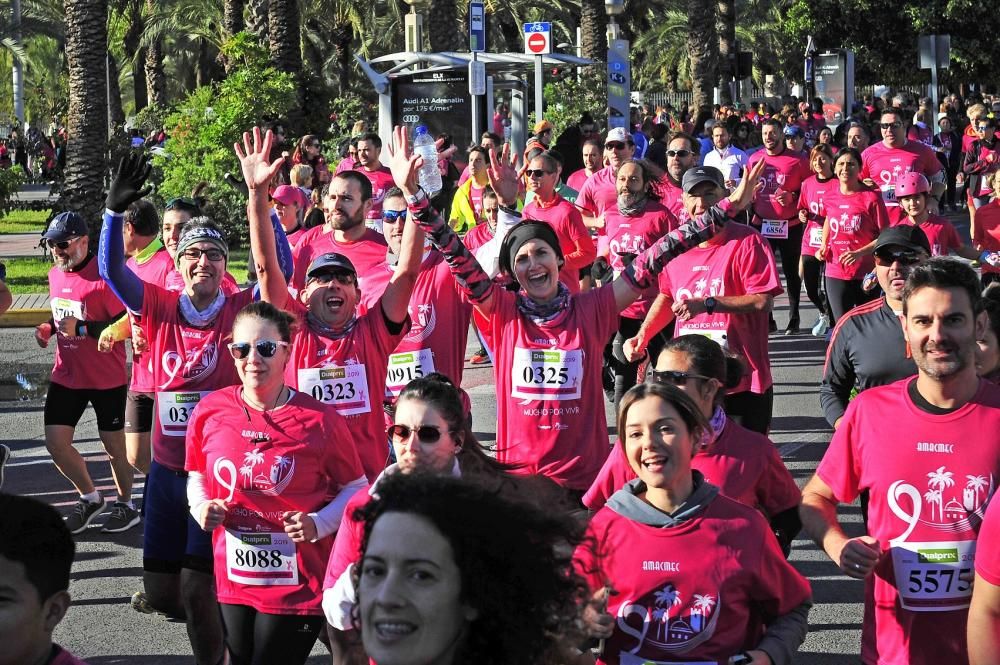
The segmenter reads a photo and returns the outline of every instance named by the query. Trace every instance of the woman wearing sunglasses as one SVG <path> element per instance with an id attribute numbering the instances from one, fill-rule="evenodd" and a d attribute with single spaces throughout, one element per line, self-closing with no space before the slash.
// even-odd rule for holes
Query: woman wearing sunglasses
<path id="1" fill-rule="evenodd" d="M 333 544 L 330 535 L 337 530 L 349 498 L 366 483 L 349 426 L 334 410 L 284 384 L 284 370 L 289 361 L 292 317 L 265 302 L 254 302 L 243 308 L 236 317 L 228 350 L 234 360 L 241 383 L 206 395 L 191 417 L 187 439 L 187 494 L 191 514 L 202 529 L 212 534 L 216 591 L 226 631 L 226 643 L 233 665 L 265 663 L 305 663 L 323 623 L 320 595 L 323 572 Z"/>
<path id="2" fill-rule="evenodd" d="M 602 640 L 597 663 L 613 665 L 649 662 L 743 663 L 753 665 L 789 665 L 806 635 L 811 598 L 809 583 L 786 561 L 764 518 L 756 510 L 725 496 L 694 464 L 700 444 L 716 431 L 689 390 L 651 382 L 638 385 L 627 393 L 619 409 L 620 440 L 616 446 L 637 477 L 615 492 L 589 523 L 587 539 L 577 549 L 578 568 L 587 580 L 593 597 L 582 618 L 591 637 Z"/>
<path id="3" fill-rule="evenodd" d="M 292 156 L 292 165 L 305 164 L 312 168 L 313 180 L 313 187 L 319 189 L 330 181 L 331 177 L 327 163 L 322 153 L 321 141 L 317 135 L 306 135 L 300 139 Z"/>
<path id="4" fill-rule="evenodd" d="M 692 334 L 669 339 L 658 357 L 655 367 L 647 376 L 647 381 L 674 386 L 691 397 L 711 427 L 696 447 L 691 464 L 726 496 L 761 511 L 768 519 L 785 555 L 802 526 L 797 513 L 801 493 L 781 459 L 774 444 L 768 437 L 746 429 L 727 416 L 724 409 L 725 390 L 737 384 L 745 370 L 739 358 L 726 355 L 718 344 L 706 336 Z M 594 511 L 603 507 L 610 497 L 636 476 L 621 446 L 616 446 L 593 484 L 583 498 L 584 505 Z"/>
<path id="5" fill-rule="evenodd" d="M 992 174 L 1000 170 L 1000 147 L 996 135 L 996 119 L 984 116 L 975 121 L 974 126 L 977 136 L 966 153 L 962 169 L 966 176 L 968 189 L 975 209 L 978 209 L 990 202 L 994 193 L 991 184 Z"/>

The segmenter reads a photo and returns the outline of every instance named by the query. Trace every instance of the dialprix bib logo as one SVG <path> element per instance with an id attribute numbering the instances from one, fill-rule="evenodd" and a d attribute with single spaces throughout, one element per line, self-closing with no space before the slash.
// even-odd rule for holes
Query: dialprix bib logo
<path id="1" fill-rule="evenodd" d="M 188 394 L 180 393 L 175 396 L 174 401 L 179 404 L 186 403 L 198 403 L 201 398 L 201 393 L 194 393 Z"/>
<path id="2" fill-rule="evenodd" d="M 561 354 L 557 351 L 531 351 L 531 361 L 534 363 L 557 363 L 561 362 Z"/>
<path id="3" fill-rule="evenodd" d="M 241 541 L 245 544 L 253 546 L 270 546 L 272 543 L 270 534 L 240 534 Z"/>
<path id="4" fill-rule="evenodd" d="M 335 367 L 333 368 L 320 370 L 320 378 L 323 380 L 331 380 L 342 379 L 346 377 L 346 369 L 342 367 Z"/>
<path id="5" fill-rule="evenodd" d="M 920 563 L 941 564 L 959 563 L 959 559 L 958 550 L 954 548 L 947 549 L 921 549 L 917 550 L 918 560 Z"/>

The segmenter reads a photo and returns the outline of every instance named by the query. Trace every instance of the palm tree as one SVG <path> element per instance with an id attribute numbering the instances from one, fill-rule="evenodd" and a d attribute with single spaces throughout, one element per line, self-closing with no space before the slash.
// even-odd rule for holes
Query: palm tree
<path id="1" fill-rule="evenodd" d="M 466 31 L 458 21 L 458 12 L 455 0 L 433 0 L 428 13 L 427 27 L 431 50 L 438 52 L 448 52 L 459 51 L 467 48 Z"/>
<path id="2" fill-rule="evenodd" d="M 943 496 L 941 490 L 931 489 L 926 492 L 923 497 L 931 506 L 931 518 L 934 519 L 934 506 L 937 505 L 939 515 L 939 519 L 943 518 Z"/>
<path id="3" fill-rule="evenodd" d="M 667 583 L 661 591 L 655 593 L 655 605 L 661 607 L 666 607 L 667 614 L 664 623 L 664 635 L 668 632 L 669 628 L 670 609 L 674 606 L 682 604 L 681 594 L 672 583 Z"/>
<path id="4" fill-rule="evenodd" d="M 606 36 L 607 20 L 603 0 L 580 0 L 580 9 L 581 44 L 583 57 L 592 59 L 603 63 L 607 56 L 607 40 Z"/>
<path id="5" fill-rule="evenodd" d="M 106 68 L 108 51 L 107 36 L 108 0 L 65 0 L 65 49 L 68 66 L 69 86 L 68 139 L 64 189 L 59 204 L 62 209 L 75 210 L 92 222 L 92 228 L 98 228 L 104 198 L 105 152 L 108 137 Z"/>
<path id="6" fill-rule="evenodd" d="M 722 103 L 732 103 L 732 98 L 730 86 L 735 71 L 736 57 L 736 13 L 735 0 L 718 0 L 719 36 L 719 57 L 720 95 Z"/>
<path id="7" fill-rule="evenodd" d="M 245 24 L 243 16 L 245 5 L 244 0 L 223 0 L 223 23 L 225 31 L 229 38 L 244 30 Z"/>
<path id="8" fill-rule="evenodd" d="M 693 105 L 698 108 L 712 104 L 713 89 L 718 79 L 717 58 L 718 42 L 716 34 L 716 4 L 703 0 L 688 0 L 688 15 L 689 27 L 687 44 L 690 61 L 693 99 Z"/>
<path id="9" fill-rule="evenodd" d="M 981 506 L 980 494 L 988 489 L 989 483 L 986 477 L 982 475 L 966 475 L 967 481 L 965 489 L 965 496 L 967 499 L 964 503 L 966 508 L 971 511 L 977 510 Z"/>
<path id="10" fill-rule="evenodd" d="M 302 70 L 302 59 L 300 41 L 300 20 L 297 0 L 269 0 L 268 9 L 270 53 L 272 62 L 278 70 L 290 73 L 297 80 L 296 102 L 287 114 L 293 135 L 300 135 L 303 130 L 303 115 L 302 104 L 304 97 L 301 74 Z"/>
<path id="11" fill-rule="evenodd" d="M 248 0 L 248 11 L 247 29 L 253 34 L 263 41 L 268 39 L 269 35 L 269 15 L 268 0 Z"/>
<path id="12" fill-rule="evenodd" d="M 945 471 L 945 467 L 942 466 L 934 471 L 928 473 L 928 486 L 932 488 L 943 490 L 954 485 L 953 472 Z"/>

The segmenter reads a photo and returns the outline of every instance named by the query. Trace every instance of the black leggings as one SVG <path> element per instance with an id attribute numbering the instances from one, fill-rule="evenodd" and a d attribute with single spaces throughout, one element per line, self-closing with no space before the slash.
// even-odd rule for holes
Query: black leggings
<path id="1" fill-rule="evenodd" d="M 789 319 L 799 320 L 800 291 L 802 283 L 798 273 L 800 254 L 805 225 L 800 223 L 788 228 L 788 238 L 781 239 L 775 238 L 767 238 L 773 250 L 781 256 L 782 268 L 785 279 L 789 303 Z"/>
<path id="2" fill-rule="evenodd" d="M 827 314 L 827 305 L 823 282 L 823 276 L 825 263 L 815 258 L 816 256 L 802 255 L 802 276 L 808 298 L 821 314 Z"/>
<path id="3" fill-rule="evenodd" d="M 614 403 L 616 409 L 625 393 L 631 388 L 636 385 L 639 362 L 630 363 L 624 362 L 622 346 L 627 339 L 635 336 L 638 332 L 643 320 L 624 317 L 619 317 L 619 330 L 605 347 L 604 356 L 605 364 L 614 372 Z M 647 352 L 650 363 L 654 364 L 668 337 L 673 335 L 673 321 L 665 329 L 650 339 L 647 345 Z"/>
<path id="4" fill-rule="evenodd" d="M 226 631 L 225 639 L 232 665 L 295 665 L 305 663 L 321 629 L 325 624 L 325 618 L 321 616 L 293 615 L 279 615 L 263 613 L 249 606 L 219 603 Z"/>
<path id="5" fill-rule="evenodd" d="M 825 279 L 827 299 L 829 305 L 832 327 L 847 312 L 857 306 L 866 302 L 871 299 L 870 295 L 865 293 L 862 288 L 863 280 L 844 280 L 831 277 L 827 275 Z"/>

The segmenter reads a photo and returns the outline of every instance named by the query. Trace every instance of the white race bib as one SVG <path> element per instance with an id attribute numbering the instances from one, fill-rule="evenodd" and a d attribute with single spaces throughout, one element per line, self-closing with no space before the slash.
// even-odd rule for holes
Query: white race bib
<path id="1" fill-rule="evenodd" d="M 972 590 L 970 582 L 959 579 L 960 573 L 972 574 L 974 567 L 976 540 L 950 542 L 909 542 L 893 541 L 891 549 L 897 589 L 902 607 L 912 611 L 932 612 L 957 610 L 969 607 Z"/>
<path id="2" fill-rule="evenodd" d="M 574 400 L 580 398 L 583 373 L 583 350 L 531 349 L 515 348 L 512 372 L 512 396 L 524 399 L 541 400 Z"/>
<path id="3" fill-rule="evenodd" d="M 185 436 L 188 424 L 198 403 L 209 391 L 193 391 L 189 392 L 156 392 L 157 412 L 161 429 L 166 436 Z"/>
<path id="4" fill-rule="evenodd" d="M 728 330 L 724 328 L 719 329 L 705 328 L 693 326 L 682 326 L 676 331 L 676 336 L 690 334 L 701 335 L 707 337 L 721 346 L 724 350 L 728 348 Z"/>
<path id="5" fill-rule="evenodd" d="M 342 365 L 298 370 L 299 390 L 308 394 L 322 402 L 334 405 L 338 413 L 343 416 L 362 414 L 370 412 L 370 399 L 365 366 L 361 364 Z"/>
<path id="6" fill-rule="evenodd" d="M 389 358 L 387 370 L 386 397 L 395 397 L 410 381 L 427 375 L 435 371 L 432 353 L 430 349 L 420 349 L 416 351 L 391 354 Z"/>
<path id="7" fill-rule="evenodd" d="M 285 532 L 239 532 L 226 530 L 226 573 L 230 581 L 247 585 L 263 586 L 292 585 L 298 584 L 298 569 L 295 544 Z"/>
<path id="8" fill-rule="evenodd" d="M 655 665 L 717 665 L 718 661 L 715 660 L 711 661 L 655 661 L 647 658 L 643 658 L 627 652 L 621 652 L 619 658 L 620 665 L 644 665 L 648 663 Z"/>
<path id="9" fill-rule="evenodd" d="M 887 206 L 894 206 L 898 205 L 896 198 L 895 185 L 891 184 L 889 185 L 883 185 L 880 187 L 883 201 Z"/>
<path id="10" fill-rule="evenodd" d="M 769 238 L 784 239 L 788 239 L 788 230 L 789 224 L 788 220 L 763 219 L 762 221 L 761 232 L 762 236 Z"/>
<path id="11" fill-rule="evenodd" d="M 71 317 L 80 320 L 84 320 L 83 309 L 83 303 L 65 298 L 51 298 L 50 305 L 54 320 L 58 322 L 65 318 Z"/>
<path id="12" fill-rule="evenodd" d="M 813 227 L 810 229 L 809 240 L 809 246 L 817 248 L 821 247 L 822 239 L 822 227 Z"/>

